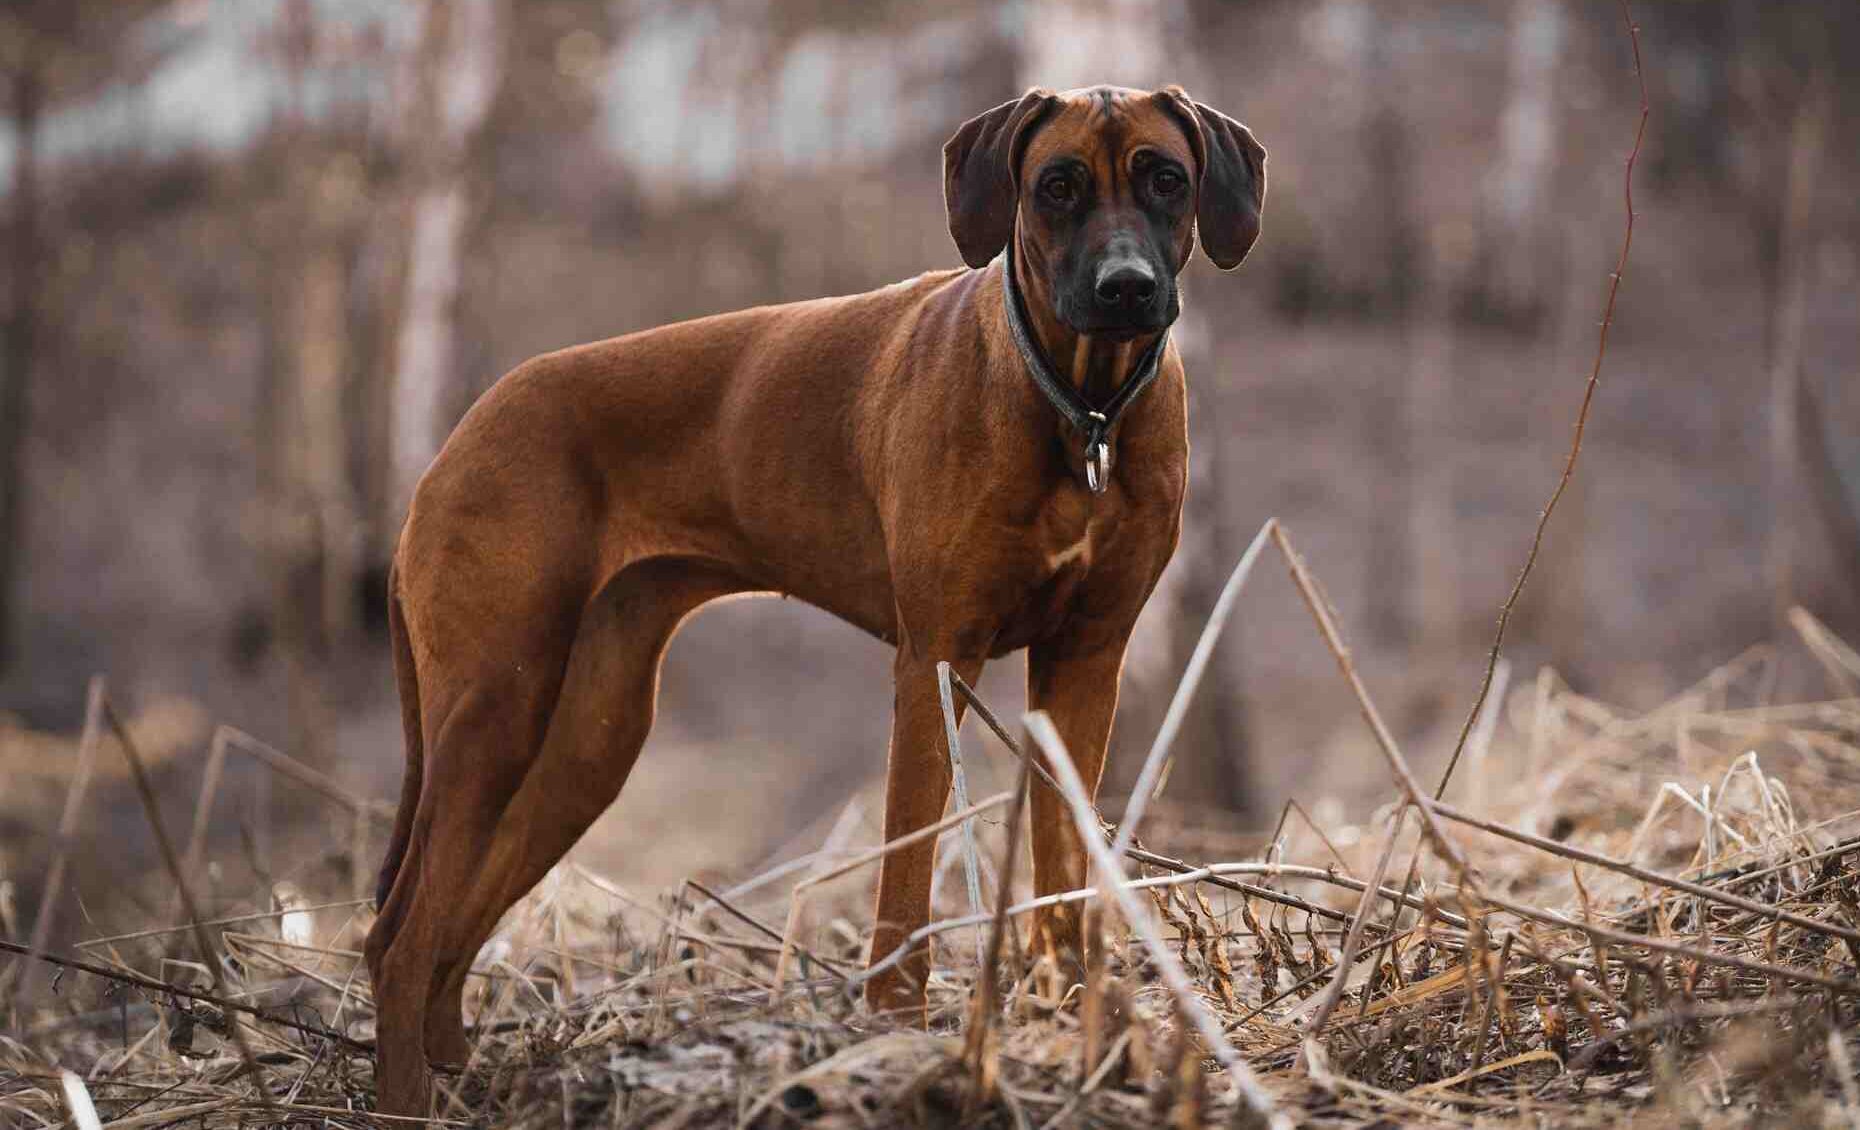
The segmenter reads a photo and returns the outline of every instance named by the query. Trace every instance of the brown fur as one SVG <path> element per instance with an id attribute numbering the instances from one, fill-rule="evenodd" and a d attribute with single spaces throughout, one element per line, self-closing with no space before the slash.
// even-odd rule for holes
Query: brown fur
<path id="1" fill-rule="evenodd" d="M 1176 544 L 1187 474 L 1186 394 L 1181 360 L 1171 348 L 1156 383 L 1119 423 L 1111 488 L 1094 497 L 1081 482 L 1079 442 L 1031 384 L 1006 327 L 999 265 L 931 273 L 874 292 L 719 315 L 537 357 L 506 376 L 467 413 L 419 486 L 397 550 L 390 621 L 406 718 L 408 774 L 367 953 L 378 1004 L 378 1106 L 387 1113 L 425 1114 L 431 1089 L 426 1062 L 466 1059 L 460 988 L 473 958 L 504 912 L 553 866 L 619 793 L 651 725 L 661 653 L 685 615 L 730 592 L 778 592 L 808 601 L 896 645 L 894 729 L 888 767 L 885 837 L 898 837 L 941 816 L 950 782 L 934 669 L 941 659 L 972 681 L 988 658 L 1027 648 L 1029 706 L 1049 712 L 1094 788 L 1103 763 L 1127 637 Z M 1206 164 L 1192 106 L 1182 95 L 1087 91 L 1043 99 L 1023 160 L 1065 150 L 1090 161 L 1116 204 L 1119 161 L 1140 145 L 1166 151 L 1197 172 Z M 1055 318 L 1042 268 L 1050 251 L 1037 224 L 1023 222 L 1015 235 L 1028 307 L 1046 352 L 1093 396 L 1115 386 L 1146 342 L 1082 338 Z M 873 952 L 882 956 L 927 919 L 933 844 L 887 856 L 880 878 Z M 1036 888 L 1049 893 L 1083 881 L 1083 855 L 1060 798 L 1041 788 L 1032 799 Z M 921 1016 L 928 952 L 868 984 L 869 1003 Z M 1042 923 L 1048 935 L 1076 949 L 1077 918 L 1055 913 Z M 960 244 L 979 229 L 953 196 L 950 221 Z M 1179 231 L 1177 271 L 1192 249 L 1192 220 Z M 988 250 L 986 231 L 963 247 Z"/>

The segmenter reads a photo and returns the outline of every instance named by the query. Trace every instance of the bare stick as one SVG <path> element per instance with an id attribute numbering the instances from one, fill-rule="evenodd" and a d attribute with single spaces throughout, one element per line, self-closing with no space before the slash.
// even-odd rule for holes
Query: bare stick
<path id="1" fill-rule="evenodd" d="M 741 910 L 697 880 L 687 880 L 690 887 L 710 899 L 715 906 L 779 945 L 783 940 L 781 934 L 754 917 Z M 836 964 L 817 955 L 797 943 L 796 950 L 808 960 L 820 966 L 843 981 L 848 974 Z M 689 938 L 694 936 L 688 930 L 684 935 Z M 710 908 L 700 906 L 699 913 Z"/>
<path id="2" fill-rule="evenodd" d="M 1128 798 L 1111 851 L 1120 858 L 1132 841 L 1152 793 L 1160 791 L 1157 783 L 1169 758 L 1169 752 L 1186 717 L 1190 703 L 1211 661 L 1215 646 L 1243 587 L 1267 541 L 1278 527 L 1277 519 L 1269 517 L 1243 554 L 1220 593 L 1176 689 L 1165 716 Z"/>
<path id="3" fill-rule="evenodd" d="M 1237 882 L 1221 877 L 1228 874 L 1261 874 L 1313 879 L 1360 892 L 1364 888 L 1361 882 L 1327 869 L 1294 865 L 1228 864 L 1203 867 L 1132 846 L 1122 853 L 1130 858 L 1185 876 L 1192 872 L 1210 885 L 1259 898 L 1341 923 L 1348 921 L 1348 916 L 1285 893 L 1257 885 Z M 952 672 L 952 684 L 1010 751 L 1058 793 L 1059 785 L 1036 759 L 1029 758 L 1021 743 L 1008 734 L 983 701 L 958 675 Z M 1413 909 L 1424 909 L 1425 903 L 1384 887 L 1381 896 L 1400 900 Z M 1458 928 L 1465 925 L 1465 919 L 1440 909 L 1435 915 Z"/>
<path id="4" fill-rule="evenodd" d="M 216 950 L 206 929 L 200 924 L 201 918 L 186 879 L 167 833 L 141 758 L 130 736 L 106 698 L 100 696 L 102 714 L 114 733 L 123 752 L 163 860 L 175 883 L 192 930 L 200 958 L 216 991 L 222 988 L 221 971 Z M 229 1011 L 226 1015 L 228 1031 L 257 1087 L 260 1102 L 269 1110 L 273 1100 L 265 1084 L 265 1076 L 235 1015 Z"/>
<path id="5" fill-rule="evenodd" d="M 204 856 L 207 829 L 212 808 L 221 782 L 228 748 L 227 727 L 216 727 L 211 739 L 201 787 L 197 797 L 188 843 L 183 857 L 188 875 L 199 876 Z"/>
<path id="6" fill-rule="evenodd" d="M 1334 976 L 1326 987 L 1316 1014 L 1305 1030 L 1308 1035 L 1315 1035 L 1321 1032 L 1340 1000 L 1350 973 L 1363 930 L 1374 907 L 1376 889 L 1380 887 L 1400 835 L 1409 805 L 1403 804 L 1390 814 L 1386 836 L 1373 876 L 1362 892 L 1345 938 Z"/>
<path id="7" fill-rule="evenodd" d="M 237 728 L 222 725 L 216 732 L 216 741 L 223 735 L 228 747 L 245 753 L 275 772 L 290 778 L 348 809 L 384 820 L 393 820 L 395 807 L 380 801 L 361 797 L 340 785 L 327 775 L 280 751 L 259 739 Z"/>
<path id="8" fill-rule="evenodd" d="M 1139 848 L 1132 848 L 1125 853 L 1132 859 L 1175 872 L 1180 880 L 1195 877 L 1214 885 L 1304 911 L 1309 914 L 1341 923 L 1349 921 L 1349 915 L 1313 904 L 1270 888 L 1221 880 L 1221 876 L 1236 874 L 1253 874 L 1319 881 L 1360 893 L 1369 888 L 1364 882 L 1334 869 L 1305 865 L 1250 862 L 1196 866 Z M 1383 884 L 1378 889 L 1379 897 L 1417 911 L 1427 909 L 1427 902 Z M 1436 907 L 1435 917 L 1457 928 L 1466 928 L 1466 919 Z"/>
<path id="9" fill-rule="evenodd" d="M 789 961 L 795 948 L 801 913 L 805 900 L 813 888 L 903 848 L 933 837 L 979 813 L 1000 807 L 1014 800 L 1013 792 L 1002 792 L 975 805 L 952 814 L 933 824 L 899 837 L 856 856 L 838 866 L 797 883 L 791 894 L 789 914 L 783 935 L 782 951 L 778 959 L 770 1000 L 771 1005 L 779 1002 Z"/>
<path id="10" fill-rule="evenodd" d="M 948 758 L 951 764 L 954 802 L 959 809 L 969 807 L 966 777 L 961 757 L 959 725 L 950 681 L 954 672 L 947 661 L 939 661 L 936 666 L 940 703 L 944 718 Z M 971 910 L 980 914 L 983 908 L 976 847 L 972 820 L 967 820 L 960 826 L 965 882 Z M 983 940 L 978 934 L 976 941 L 976 955 L 978 963 L 984 961 Z"/>
<path id="11" fill-rule="evenodd" d="M 1617 295 L 1631 248 L 1635 217 L 1632 194 L 1632 175 L 1642 144 L 1649 113 L 1649 104 L 1640 54 L 1639 29 L 1634 22 L 1626 0 L 1620 0 L 1621 13 L 1629 33 L 1633 57 L 1633 68 L 1640 90 L 1640 111 L 1633 146 L 1626 161 L 1623 184 L 1626 218 L 1621 244 L 1605 302 L 1595 356 L 1578 413 L 1571 444 L 1558 482 L 1540 515 L 1527 556 L 1501 611 L 1478 695 L 1465 720 L 1435 795 L 1441 796 L 1454 771 L 1491 688 L 1509 619 L 1538 557 L 1548 523 L 1573 477 L 1606 352 L 1609 332 L 1613 323 Z"/>
<path id="12" fill-rule="evenodd" d="M 1810 970 L 1748 959 L 1731 954 L 1602 926 L 1591 922 L 1578 922 L 1558 913 L 1529 906 L 1484 892 L 1480 897 L 1494 908 L 1534 922 L 1599 938 L 1615 945 L 1638 947 L 1687 958 L 1702 964 L 1723 966 L 1769 977 L 1798 981 L 1849 994 L 1860 993 L 1860 981 L 1835 977 Z M 1533 945 L 1533 951 L 1548 959 Z"/>
<path id="13" fill-rule="evenodd" d="M 995 912 L 982 954 L 982 961 L 962 1056 L 973 1083 L 964 1109 L 972 1116 L 986 1100 L 993 1084 L 992 1073 L 987 1069 L 986 1060 L 998 997 L 997 968 L 1004 939 L 1008 931 L 1013 879 L 1020 847 L 1020 830 L 1031 785 L 1032 759 L 1022 759 L 1014 791 L 1014 803 L 1009 812 L 1006 844 L 999 872 Z"/>
<path id="14" fill-rule="evenodd" d="M 95 675 L 89 682 L 84 726 L 77 750 L 77 762 L 58 827 L 56 847 L 35 918 L 28 953 L 35 958 L 44 954 L 48 945 L 58 897 L 62 889 L 78 818 L 95 768 L 96 750 L 100 738 L 105 687 L 103 676 Z M 18 984 L 15 1005 L 25 1005 L 35 987 L 35 964 L 16 964 L 5 983 Z"/>
<path id="15" fill-rule="evenodd" d="M 329 909 L 344 909 L 366 905 L 372 902 L 372 898 L 363 898 L 226 917 L 200 922 L 200 926 L 211 927 L 244 923 L 279 918 L 290 913 L 305 913 Z M 159 927 L 129 933 L 76 941 L 75 945 L 81 949 L 192 931 L 193 923 L 176 926 Z"/>
<path id="16" fill-rule="evenodd" d="M 1294 581 L 1316 621 L 1320 632 L 1351 689 L 1397 782 L 1420 815 L 1423 827 L 1438 853 L 1455 868 L 1465 883 L 1477 891 L 1478 885 L 1458 850 L 1447 837 L 1433 814 L 1430 799 L 1421 789 L 1397 743 L 1368 694 L 1325 601 L 1302 558 L 1293 547 L 1281 524 L 1272 526 L 1273 537 L 1288 565 Z"/>
<path id="17" fill-rule="evenodd" d="M 1666 875 L 1466 813 L 1444 802 L 1436 801 L 1434 810 L 1443 817 L 1554 855 L 1598 867 L 1651 884 L 1683 892 L 1699 898 L 1727 905 L 1764 918 L 1787 923 L 1814 932 L 1837 937 L 1860 947 L 1860 931 L 1831 922 L 1812 918 L 1718 888 Z"/>
<path id="18" fill-rule="evenodd" d="M 1028 732 L 1044 753 L 1057 778 L 1080 837 L 1092 861 L 1128 923 L 1149 948 L 1151 958 L 1174 995 L 1184 1016 L 1193 1024 L 1210 1052 L 1224 1067 L 1239 1090 L 1245 1126 L 1290 1130 L 1291 1120 L 1280 1112 L 1251 1069 L 1238 1055 L 1218 1023 L 1201 1000 L 1187 974 L 1128 885 L 1122 865 L 1103 840 L 1098 815 L 1059 734 L 1045 713 L 1037 710 L 1024 716 Z"/>
<path id="19" fill-rule="evenodd" d="M 1787 613 L 1788 621 L 1846 696 L 1860 696 L 1860 654 L 1850 647 L 1803 607 L 1795 605 Z"/>
<path id="20" fill-rule="evenodd" d="M 1366 887 L 1360 881 L 1346 879 L 1324 868 L 1245 861 L 1189 868 L 1182 873 L 1131 880 L 1124 885 L 1131 891 L 1155 890 L 1203 883 L 1233 889 L 1261 899 L 1277 899 L 1280 903 L 1344 925 L 1351 920 L 1349 915 L 1318 907 L 1273 890 L 1248 884 L 1236 884 L 1221 877 L 1227 874 L 1263 874 L 1326 881 L 1360 892 Z M 935 921 L 911 933 L 895 950 L 847 979 L 848 992 L 899 961 L 925 939 L 958 929 L 991 923 L 993 915 L 980 914 Z M 1008 907 L 1007 914 L 1015 917 L 1041 909 L 1094 899 L 1103 893 L 1094 885 L 1030 899 Z M 1385 885 L 1377 892 L 1385 900 L 1410 903 L 1422 908 L 1427 904 L 1406 897 Z M 1463 928 L 1466 920 L 1436 908 L 1435 917 Z M 1128 853 L 1132 859 L 1147 860 L 1147 853 L 1135 848 Z M 1188 867 L 1171 860 L 1171 864 Z"/>
<path id="21" fill-rule="evenodd" d="M 1028 756 L 1022 745 L 1012 736 L 977 693 L 957 674 L 951 671 L 951 680 L 955 690 L 966 699 L 982 721 L 1017 758 L 1028 761 Z M 1033 766 L 1034 773 L 1057 794 L 1060 790 L 1057 782 L 1046 769 L 1035 760 Z"/>
<path id="22" fill-rule="evenodd" d="M 850 858 L 836 866 L 796 883 L 795 892 L 806 890 L 841 876 L 903 848 L 930 838 L 975 816 L 1011 803 L 1015 797 L 1012 791 L 1003 791 L 971 806 L 953 813 L 930 825 L 894 839 Z"/>
<path id="23" fill-rule="evenodd" d="M 193 1000 L 235 1013 L 244 1013 L 270 1024 L 333 1041 L 355 1052 L 374 1052 L 374 1046 L 329 1028 L 300 1022 L 289 1017 L 276 1017 L 258 1005 L 245 1004 L 206 992 L 175 985 L 90 961 L 79 961 L 74 957 L 59 957 L 53 953 L 35 953 L 15 942 L 0 938 L 0 952 L 12 953 L 51 965 L 74 969 L 110 981 Z"/>
<path id="24" fill-rule="evenodd" d="M 1502 647 L 1510 617 L 1539 556 L 1547 525 L 1572 479 L 1581 450 L 1589 414 L 1598 385 L 1616 305 L 1616 299 L 1631 247 L 1635 217 L 1632 195 L 1632 173 L 1641 149 L 1649 113 L 1649 103 L 1640 53 L 1639 28 L 1633 21 L 1627 0 L 1620 0 L 1620 10 L 1630 36 L 1634 72 L 1640 92 L 1640 111 L 1633 145 L 1625 164 L 1623 184 L 1625 223 L 1615 268 L 1611 275 L 1597 341 L 1597 348 L 1576 419 L 1571 444 L 1559 479 L 1537 522 L 1527 557 L 1502 607 L 1478 693 L 1461 728 L 1452 753 L 1433 794 L 1436 800 L 1443 796 L 1493 687 Z M 1419 865 L 1419 848 L 1411 859 L 1402 889 L 1412 888 Z"/>

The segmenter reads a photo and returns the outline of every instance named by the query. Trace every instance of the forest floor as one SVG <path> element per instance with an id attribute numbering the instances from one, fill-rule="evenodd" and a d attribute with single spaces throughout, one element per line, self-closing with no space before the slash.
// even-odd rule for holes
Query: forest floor
<path id="1" fill-rule="evenodd" d="M 1860 1034 L 1860 656 L 1802 615 L 1796 643 L 1754 648 L 1655 710 L 1629 713 L 1569 689 L 1549 669 L 1492 700 L 1427 838 L 1416 806 L 1394 800 L 1362 821 L 1319 828 L 1295 805 L 1262 849 L 1244 853 L 1154 829 L 1154 847 L 1129 853 L 1121 905 L 1101 869 L 1084 901 L 1096 945 L 1084 969 L 1033 944 L 1025 909 L 994 915 L 1003 871 L 1014 899 L 1028 900 L 1024 837 L 1009 837 L 1010 791 L 975 818 L 975 890 L 965 880 L 963 836 L 943 834 L 936 911 L 945 928 L 936 939 L 928 1030 L 895 1025 L 859 1004 L 873 848 L 848 842 L 847 821 L 818 848 L 757 876 L 706 873 L 656 897 L 634 892 L 579 864 L 563 864 L 509 915 L 480 957 L 466 995 L 477 1048 L 462 1072 L 440 1076 L 439 1118 L 468 1126 L 886 1126 L 1519 1125 L 1855 1126 L 1860 1114 L 1853 1045 Z M 372 1107 L 372 1003 L 358 951 L 372 913 L 341 842 L 305 846 L 323 865 L 215 904 L 205 932 L 220 974 L 214 986 L 183 915 L 154 913 L 146 930 L 52 949 L 89 969 L 15 959 L 8 973 L 8 1032 L 0 1041 L 0 1123 L 23 1126 L 391 1126 Z M 1815 664 L 1830 693 L 1814 701 L 1774 702 L 1778 669 L 1788 661 Z M 999 736 L 973 724 L 967 757 L 1014 757 Z M 1385 856 L 1378 897 L 1358 895 Z M 1418 851 L 1418 881 L 1399 891 Z"/>

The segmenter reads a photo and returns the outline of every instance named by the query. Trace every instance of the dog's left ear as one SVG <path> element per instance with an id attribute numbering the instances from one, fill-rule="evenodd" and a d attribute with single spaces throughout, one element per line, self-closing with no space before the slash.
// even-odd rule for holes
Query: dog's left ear
<path id="1" fill-rule="evenodd" d="M 1200 165 L 1197 212 L 1197 229 L 1200 242 L 1211 260 L 1224 271 L 1238 266 L 1259 236 L 1266 185 L 1266 152 L 1245 125 L 1203 104 L 1193 101 L 1180 86 L 1170 86 L 1156 96 L 1181 122 Z"/>
<path id="2" fill-rule="evenodd" d="M 966 264 L 973 268 L 985 267 L 1011 238 L 1018 207 L 1018 164 L 1033 128 L 1059 100 L 1052 92 L 1035 87 L 1016 101 L 1008 102 L 966 122 L 944 146 L 945 200 L 949 229 Z"/>

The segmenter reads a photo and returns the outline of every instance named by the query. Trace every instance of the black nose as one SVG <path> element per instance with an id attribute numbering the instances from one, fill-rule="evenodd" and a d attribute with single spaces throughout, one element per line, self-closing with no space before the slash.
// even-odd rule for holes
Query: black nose
<path id="1" fill-rule="evenodd" d="M 1137 261 L 1123 260 L 1100 267 L 1093 292 L 1099 305 L 1107 308 L 1134 310 L 1144 307 L 1154 299 L 1157 289 L 1156 277 L 1148 267 Z"/>

